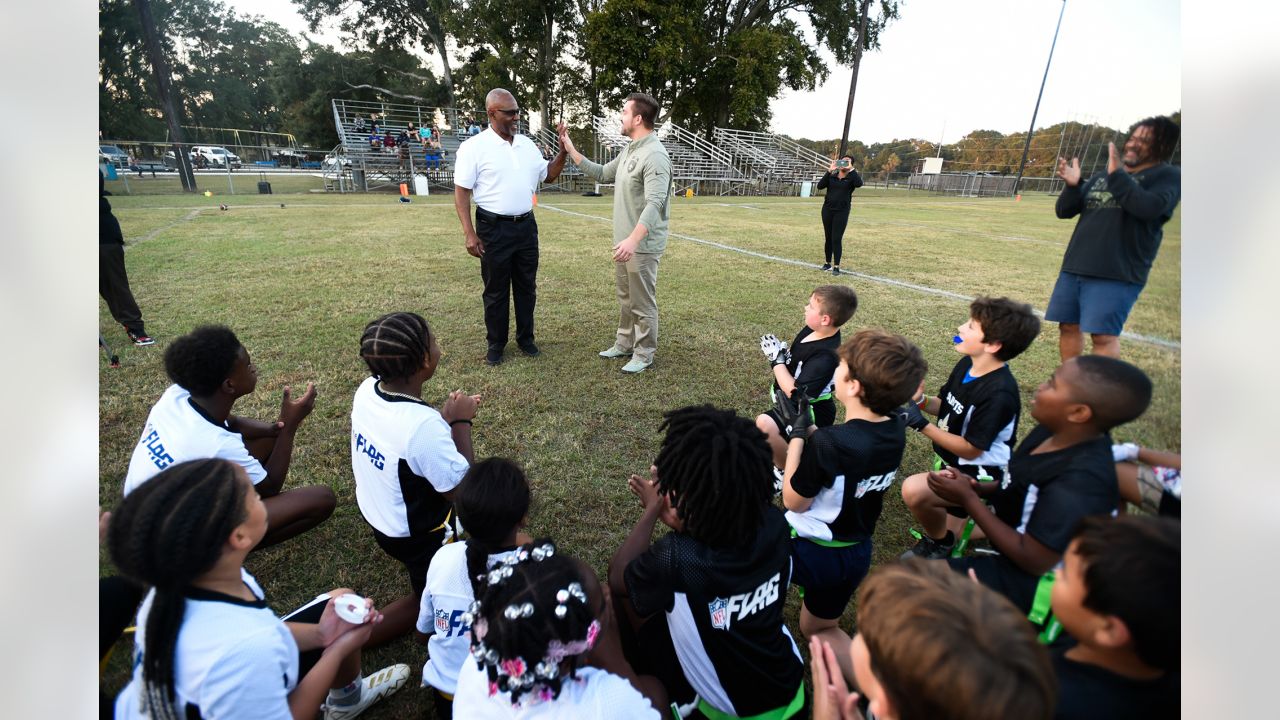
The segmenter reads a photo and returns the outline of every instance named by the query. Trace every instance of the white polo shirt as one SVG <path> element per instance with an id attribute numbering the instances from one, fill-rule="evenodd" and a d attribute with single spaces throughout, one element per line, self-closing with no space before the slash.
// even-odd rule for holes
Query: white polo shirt
<path id="1" fill-rule="evenodd" d="M 490 128 L 462 142 L 456 153 L 454 175 L 455 185 L 472 191 L 476 205 L 489 212 L 504 215 L 519 215 L 531 211 L 533 204 L 533 194 L 547 174 L 548 163 L 532 141 L 524 135 L 516 134 L 510 144 Z"/>

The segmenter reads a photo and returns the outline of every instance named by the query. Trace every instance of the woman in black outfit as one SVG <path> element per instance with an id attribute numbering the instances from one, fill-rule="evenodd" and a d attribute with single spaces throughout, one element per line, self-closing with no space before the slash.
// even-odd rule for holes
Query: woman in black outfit
<path id="1" fill-rule="evenodd" d="M 818 182 L 817 189 L 827 189 L 821 213 L 825 240 L 824 249 L 825 261 L 821 269 L 825 271 L 830 270 L 836 275 L 840 275 L 840 263 L 842 252 L 842 241 L 849 215 L 851 204 L 851 196 L 854 190 L 863 185 L 863 180 L 852 166 L 852 160 L 848 155 L 837 161 L 833 159 L 828 170 Z"/>

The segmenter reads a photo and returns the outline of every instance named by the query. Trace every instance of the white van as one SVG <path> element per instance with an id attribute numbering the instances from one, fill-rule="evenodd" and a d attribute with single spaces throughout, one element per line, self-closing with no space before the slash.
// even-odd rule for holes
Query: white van
<path id="1" fill-rule="evenodd" d="M 240 158 L 223 147 L 219 146 L 193 146 L 190 152 L 191 161 L 197 166 L 224 168 L 228 166 L 232 169 L 238 169 L 242 167 Z"/>

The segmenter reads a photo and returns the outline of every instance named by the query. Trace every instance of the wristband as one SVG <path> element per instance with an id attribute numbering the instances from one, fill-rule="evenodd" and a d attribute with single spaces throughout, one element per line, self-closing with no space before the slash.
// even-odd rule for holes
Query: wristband
<path id="1" fill-rule="evenodd" d="M 464 423 L 468 425 L 473 425 L 472 419 L 467 419 L 456 419 L 449 422 L 449 426 L 452 427 L 460 423 Z"/>
<path id="2" fill-rule="evenodd" d="M 926 408 L 928 403 L 929 397 L 927 394 L 922 394 L 921 400 L 916 404 L 918 408 L 922 410 Z"/>

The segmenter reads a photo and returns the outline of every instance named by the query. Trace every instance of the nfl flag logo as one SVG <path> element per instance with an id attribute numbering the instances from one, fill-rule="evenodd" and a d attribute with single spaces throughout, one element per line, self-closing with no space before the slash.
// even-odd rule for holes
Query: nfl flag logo
<path id="1" fill-rule="evenodd" d="M 447 610 L 440 609 L 436 609 L 434 614 L 435 616 L 435 626 L 438 634 L 447 635 L 450 629 L 449 614 Z"/>
<path id="2" fill-rule="evenodd" d="M 716 629 L 724 630 L 728 628 L 727 613 L 727 600 L 718 598 L 709 603 L 709 607 L 712 626 Z"/>

